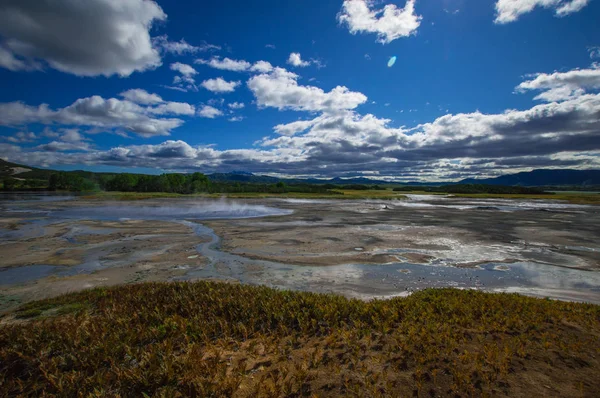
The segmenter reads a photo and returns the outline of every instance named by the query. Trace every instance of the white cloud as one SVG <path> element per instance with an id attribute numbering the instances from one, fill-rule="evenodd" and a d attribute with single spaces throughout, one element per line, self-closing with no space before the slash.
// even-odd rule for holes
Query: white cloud
<path id="1" fill-rule="evenodd" d="M 252 72 L 267 73 L 273 70 L 273 67 L 269 62 L 265 61 L 257 61 L 249 70 Z"/>
<path id="2" fill-rule="evenodd" d="M 231 122 L 239 122 L 243 120 L 245 118 L 242 116 L 235 116 L 228 119 Z"/>
<path id="3" fill-rule="evenodd" d="M 415 14 L 415 0 L 407 0 L 404 8 L 399 8 L 393 4 L 388 4 L 382 9 L 371 10 L 373 2 L 366 0 L 345 0 L 341 10 L 337 17 L 339 22 L 347 25 L 351 34 L 364 33 L 373 33 L 377 34 L 377 41 L 384 44 L 387 44 L 401 37 L 407 37 L 416 33 L 421 21 L 422 17 Z"/>
<path id="4" fill-rule="evenodd" d="M 239 72 L 248 70 L 252 66 L 249 62 L 241 60 L 235 60 L 228 58 L 221 59 L 220 57 L 214 57 L 209 60 L 197 59 L 194 63 L 207 65 L 213 68 L 223 70 L 235 71 Z"/>
<path id="5" fill-rule="evenodd" d="M 43 149 L 26 150 L 12 145 L 0 144 L 0 157 L 27 164 L 74 164 L 111 165 L 123 167 L 147 167 L 186 171 L 196 170 L 206 172 L 242 170 L 258 173 L 272 173 L 275 169 L 280 175 L 331 176 L 354 176 L 358 174 L 375 174 L 383 178 L 423 179 L 435 181 L 442 179 L 459 179 L 477 174 L 483 177 L 504 172 L 543 167 L 600 168 L 600 141 L 596 135 L 600 125 L 600 94 L 587 94 L 558 103 L 544 103 L 525 110 L 509 110 L 496 114 L 484 114 L 479 112 L 445 115 L 432 121 L 409 128 L 391 126 L 391 120 L 378 118 L 372 114 L 360 115 L 353 111 L 340 111 L 334 114 L 324 113 L 311 120 L 294 122 L 275 127 L 282 134 L 286 129 L 291 136 L 281 135 L 260 141 L 257 148 L 247 149 L 216 150 L 210 147 L 194 147 L 182 141 L 167 141 L 157 145 L 135 145 L 110 149 L 54 153 L 52 149 L 66 150 L 65 146 Z M 213 108 L 213 114 L 218 115 L 220 110 Z"/>
<path id="6" fill-rule="evenodd" d="M 26 70 L 35 67 L 37 60 L 43 60 L 51 67 L 60 71 L 81 76 L 116 75 L 127 76 L 136 71 L 142 71 L 155 68 L 161 65 L 160 53 L 152 46 L 149 32 L 154 22 L 166 20 L 167 16 L 155 1 L 147 0 L 88 0 L 84 2 L 63 0 L 50 1 L 28 0 L 5 0 L 0 3 L 0 35 L 4 41 L 5 51 L 10 51 L 12 61 L 4 53 L 2 66 L 10 65 L 13 69 Z M 20 57 L 18 62 L 14 62 L 15 56 Z"/>
<path id="7" fill-rule="evenodd" d="M 215 56 L 209 60 L 203 59 L 197 59 L 193 62 L 197 64 L 202 64 L 217 69 L 238 72 L 251 72 L 266 73 L 271 71 L 273 67 L 269 62 L 260 60 L 253 64 L 244 60 L 235 60 L 228 58 L 222 58 Z"/>
<path id="8" fill-rule="evenodd" d="M 45 144 L 38 145 L 35 149 L 52 152 L 75 151 L 87 151 L 91 149 L 89 142 L 88 144 L 89 139 L 80 134 L 79 130 L 75 128 L 69 128 L 65 129 L 61 129 L 62 134 L 57 134 L 58 139 Z"/>
<path id="9" fill-rule="evenodd" d="M 182 115 L 193 116 L 195 113 L 195 107 L 187 103 L 177 102 L 169 102 L 167 103 L 161 104 L 155 107 L 151 107 L 147 108 L 147 111 L 152 114 L 163 115 L 167 114 L 176 115 Z"/>
<path id="10" fill-rule="evenodd" d="M 287 63 L 295 67 L 306 67 L 310 65 L 310 62 L 302 60 L 301 58 L 301 54 L 300 53 L 296 53 L 292 52 L 289 56 Z"/>
<path id="11" fill-rule="evenodd" d="M 174 88 L 176 87 L 182 91 L 186 92 L 189 90 L 196 91 L 198 90 L 196 86 L 194 76 L 198 73 L 192 66 L 178 62 L 177 62 L 170 65 L 170 69 L 178 72 L 182 75 L 175 76 L 173 80 Z"/>
<path id="12" fill-rule="evenodd" d="M 0 143 L 0 157 L 30 165 L 71 164 L 108 165 L 124 167 L 148 167 L 172 170 L 208 172 L 242 170 L 258 173 L 271 173 L 275 170 L 281 175 L 329 177 L 336 176 L 377 175 L 382 178 L 424 179 L 433 181 L 462 178 L 474 175 L 487 176 L 542 167 L 581 168 L 600 168 L 600 93 L 590 93 L 596 83 L 584 70 L 532 75 L 523 85 L 523 90 L 551 90 L 560 85 L 573 85 L 587 91 L 522 110 L 511 109 L 498 113 L 487 114 L 479 112 L 448 114 L 413 127 L 395 126 L 393 121 L 370 114 L 360 114 L 353 109 L 362 102 L 361 93 L 353 93 L 344 88 L 348 97 L 338 97 L 317 87 L 298 86 L 295 74 L 277 67 L 273 72 L 252 77 L 249 82 L 259 106 L 317 112 L 310 120 L 298 120 L 274 126 L 274 134 L 261 140 L 252 149 L 233 149 L 220 151 L 210 147 L 194 147 L 182 141 L 167 141 L 157 145 L 133 145 L 100 150 L 76 130 L 70 131 L 58 127 L 60 134 L 47 130 L 41 135 L 51 137 L 52 142 L 32 148 L 26 144 L 21 147 L 7 143 Z M 180 119 L 155 118 L 158 113 L 180 114 L 189 113 L 191 105 L 163 102 L 145 107 L 130 101 L 90 97 L 79 100 L 65 108 L 54 110 L 45 105 L 34 107 L 19 103 L 0 104 L 0 124 L 12 126 L 32 123 L 53 124 L 64 126 L 90 126 L 97 132 L 111 129 L 140 132 L 142 128 L 163 132 L 169 133 L 168 122 L 183 123 Z M 225 115 L 221 107 L 234 108 L 219 100 L 200 107 L 196 114 L 203 117 L 214 118 Z M 232 121 L 238 121 L 241 117 L 230 113 L 227 117 Z M 24 134 L 21 139 L 34 139 Z"/>
<path id="13" fill-rule="evenodd" d="M 194 54 L 200 52 L 215 50 L 220 50 L 222 47 L 206 43 L 205 42 L 198 46 L 192 45 L 188 43 L 183 39 L 177 42 L 169 41 L 167 35 L 163 35 L 153 38 L 153 42 L 154 46 L 159 48 L 166 52 L 178 55 L 182 55 L 187 53 Z"/>
<path id="14" fill-rule="evenodd" d="M 199 116 L 212 119 L 216 117 L 224 115 L 222 111 L 214 107 L 208 105 L 204 105 L 199 109 L 198 114 Z"/>
<path id="15" fill-rule="evenodd" d="M 533 79 L 528 80 L 523 82 L 516 87 L 516 92 L 537 91 L 542 91 L 535 99 L 549 102 L 566 100 L 567 99 L 578 96 L 590 91 L 600 89 L 600 68 L 593 68 L 589 69 L 576 69 L 566 72 L 555 72 L 551 74 L 541 73 L 532 75 Z"/>
<path id="16" fill-rule="evenodd" d="M 192 66 L 178 62 L 177 62 L 170 65 L 170 69 L 176 71 L 180 73 L 184 76 L 189 77 L 193 76 L 197 74 L 197 72 Z"/>
<path id="17" fill-rule="evenodd" d="M 272 44 L 267 44 L 266 43 L 265 48 L 273 49 L 276 49 L 276 46 Z"/>
<path id="18" fill-rule="evenodd" d="M 496 13 L 495 23 L 500 24 L 504 24 L 516 21 L 521 15 L 531 12 L 535 7 L 541 7 L 554 10 L 556 15 L 560 17 L 579 11 L 589 3 L 589 0 L 498 0 L 495 5 Z"/>
<path id="19" fill-rule="evenodd" d="M 298 133 L 303 132 L 317 123 L 317 119 L 313 120 L 297 121 L 285 124 L 280 124 L 275 126 L 274 129 L 278 134 L 288 136 L 292 136 Z"/>
<path id="20" fill-rule="evenodd" d="M 64 128 L 63 133 L 60 137 L 60 140 L 64 142 L 77 143 L 85 140 L 85 138 L 80 134 L 78 129 L 65 129 Z"/>
<path id="21" fill-rule="evenodd" d="M 229 82 L 220 77 L 214 79 L 209 79 L 202 82 L 201 86 L 210 91 L 216 93 L 229 93 L 235 91 L 236 87 L 238 87 L 241 83 L 238 81 L 231 81 Z"/>
<path id="22" fill-rule="evenodd" d="M 7 141 L 14 143 L 27 143 L 32 142 L 38 139 L 38 138 L 35 133 L 31 132 L 20 131 L 15 134 L 11 136 L 5 137 L 1 137 L 3 138 Z"/>
<path id="23" fill-rule="evenodd" d="M 28 70 L 34 69 L 33 66 L 15 57 L 13 53 L 4 48 L 0 44 L 0 67 L 13 71 Z"/>
<path id="24" fill-rule="evenodd" d="M 159 96 L 157 94 L 153 94 L 149 93 L 145 90 L 141 89 L 131 89 L 121 93 L 120 96 L 121 96 L 130 101 L 135 103 L 144 105 L 162 103 L 163 99 Z"/>
<path id="25" fill-rule="evenodd" d="M 353 92 L 343 86 L 338 86 L 328 92 L 313 86 L 301 86 L 297 84 L 298 75 L 277 67 L 271 73 L 258 75 L 251 78 L 247 84 L 255 96 L 258 106 L 265 107 L 273 107 L 280 110 L 289 109 L 301 111 L 332 111 L 355 108 L 366 101 L 367 97 L 359 92 Z"/>
<path id="26" fill-rule="evenodd" d="M 36 149 L 39 150 L 50 152 L 78 151 L 87 151 L 91 149 L 88 143 L 82 142 L 75 142 L 51 141 L 51 142 L 37 146 Z"/>
<path id="27" fill-rule="evenodd" d="M 594 46 L 588 48 L 589 55 L 591 59 L 600 59 L 600 46 Z"/>
<path id="28" fill-rule="evenodd" d="M 234 103 L 229 103 L 228 106 L 231 109 L 242 109 L 246 106 L 245 105 L 244 103 L 236 102 L 232 102 Z"/>
<path id="29" fill-rule="evenodd" d="M 183 120 L 175 118 L 155 118 L 154 114 L 165 115 L 190 115 L 189 108 L 194 109 L 191 105 L 179 103 L 165 102 L 157 107 L 145 107 L 127 100 L 120 100 L 115 98 L 105 99 L 99 96 L 94 96 L 80 99 L 68 106 L 57 110 L 50 109 L 48 105 L 30 106 L 20 102 L 0 103 L 0 125 L 7 126 L 17 126 L 38 123 L 47 125 L 54 124 L 73 126 L 88 126 L 111 131 L 118 129 L 132 132 L 144 137 L 159 135 L 169 135 L 170 131 L 183 124 Z"/>

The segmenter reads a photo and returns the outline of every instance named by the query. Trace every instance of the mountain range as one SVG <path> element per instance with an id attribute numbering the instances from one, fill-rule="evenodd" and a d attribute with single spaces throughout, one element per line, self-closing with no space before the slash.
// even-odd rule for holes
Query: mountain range
<path id="1" fill-rule="evenodd" d="M 538 169 L 531 171 L 505 175 L 493 178 L 486 178 L 482 179 L 470 178 L 451 183 L 409 182 L 402 183 L 365 178 L 366 177 L 319 179 L 279 178 L 270 176 L 258 175 L 243 171 L 236 171 L 228 173 L 216 173 L 208 175 L 209 179 L 213 181 L 249 183 L 261 183 L 270 184 L 282 181 L 289 184 L 296 183 L 321 184 L 364 184 L 368 185 L 377 184 L 381 185 L 386 184 L 422 186 L 429 186 L 455 184 L 476 184 L 514 186 L 600 186 L 600 170 L 547 169 Z M 0 158 L 0 178 L 11 176 L 16 178 L 35 179 L 47 179 L 55 170 L 38 168 L 7 162 Z M 98 173 L 78 170 L 69 172 L 85 177 L 89 177 L 95 174 L 104 174 L 113 175 L 118 173 Z"/>

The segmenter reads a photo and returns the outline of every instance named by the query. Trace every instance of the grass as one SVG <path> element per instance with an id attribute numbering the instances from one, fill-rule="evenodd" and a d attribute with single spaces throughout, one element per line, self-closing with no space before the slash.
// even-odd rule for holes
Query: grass
<path id="1" fill-rule="evenodd" d="M 187 195 L 171 193 L 159 193 L 117 192 L 100 192 L 82 197 L 85 199 L 98 200 L 105 200 L 109 199 L 126 201 L 131 200 L 141 200 L 159 198 L 219 198 L 224 197 L 236 199 L 249 198 L 285 198 L 308 199 L 402 199 L 406 197 L 401 193 L 394 192 L 390 189 L 388 190 L 336 190 L 329 194 L 317 193 L 301 193 L 297 192 L 279 193 L 259 193 L 255 192 L 239 193 L 227 193 L 199 194 Z"/>
<path id="2" fill-rule="evenodd" d="M 274 193 L 227 193 L 186 195 L 171 193 L 102 192 L 96 193 L 82 197 L 86 199 L 101 200 L 109 199 L 127 201 L 160 198 L 218 198 L 225 197 L 235 199 L 287 198 L 304 199 L 377 199 L 386 200 L 406 198 L 405 194 L 447 195 L 443 193 L 434 193 L 422 191 L 406 192 L 395 192 L 390 189 L 384 190 L 335 190 L 332 194 L 312 193 L 298 193 L 294 192 L 278 194 Z M 596 193 L 558 193 L 551 195 L 496 194 L 451 194 L 455 197 L 491 199 L 552 200 L 560 200 L 575 204 L 600 204 L 600 194 Z"/>
<path id="3" fill-rule="evenodd" d="M 600 306 L 529 298 L 524 296 L 443 289 L 421 291 L 407 298 L 363 302 L 338 296 L 273 290 L 268 288 L 208 282 L 186 283 L 148 283 L 90 290 L 28 304 L 17 310 L 16 315 L 40 311 L 38 318 L 8 322 L 0 327 L 0 396 L 216 396 L 252 397 L 273 396 L 490 396 L 494 395 L 541 396 L 593 396 L 600 388 Z M 60 308 L 76 308 L 69 312 Z"/>
<path id="4" fill-rule="evenodd" d="M 202 195 L 185 195 L 174 193 L 153 192 L 149 193 L 131 192 L 112 192 L 100 191 L 88 195 L 82 196 L 83 199 L 94 200 L 120 200 L 124 201 L 133 200 L 140 200 L 160 198 L 176 198 L 198 196 Z"/>

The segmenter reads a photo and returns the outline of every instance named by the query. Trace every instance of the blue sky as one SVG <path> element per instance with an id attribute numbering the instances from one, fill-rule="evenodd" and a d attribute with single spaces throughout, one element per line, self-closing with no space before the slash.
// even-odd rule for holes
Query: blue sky
<path id="1" fill-rule="evenodd" d="M 106 0 L 68 1 L 6 0 L 0 7 L 0 158 L 31 165 L 64 169 L 207 172 L 242 170 L 263 174 L 332 177 L 366 176 L 402 180 L 444 180 L 495 175 L 538 168 L 598 168 L 600 161 L 600 24 L 600 2 L 593 0 L 451 0 L 383 1 L 343 0 L 192 2 L 168 0 Z M 398 57 L 394 67 L 386 66 L 390 56 Z"/>

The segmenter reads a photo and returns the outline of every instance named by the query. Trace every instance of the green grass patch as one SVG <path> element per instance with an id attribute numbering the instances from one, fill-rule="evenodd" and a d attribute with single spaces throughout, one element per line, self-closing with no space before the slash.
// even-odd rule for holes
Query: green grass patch
<path id="1" fill-rule="evenodd" d="M 150 193 L 126 192 L 99 192 L 91 195 L 83 196 L 84 199 L 95 200 L 115 200 L 128 201 L 163 198 L 221 198 L 223 197 L 235 199 L 285 198 L 308 199 L 402 199 L 406 197 L 401 193 L 394 192 L 390 189 L 385 190 L 333 190 L 329 193 L 306 193 L 298 192 L 276 193 L 251 192 L 233 193 L 193 194 L 160 193 L 162 192 Z"/>
<path id="2" fill-rule="evenodd" d="M 435 289 L 418 292 L 409 297 L 365 302 L 339 296 L 275 290 L 271 288 L 208 282 L 186 283 L 146 283 L 85 291 L 25 305 L 19 311 L 69 308 L 67 312 L 56 311 L 55 316 L 0 326 L 0 396 L 224 396 L 244 397 L 281 396 L 465 396 L 522 395 L 591 396 L 600 389 L 600 306 L 538 299 L 511 294 L 496 294 L 448 289 Z"/>

